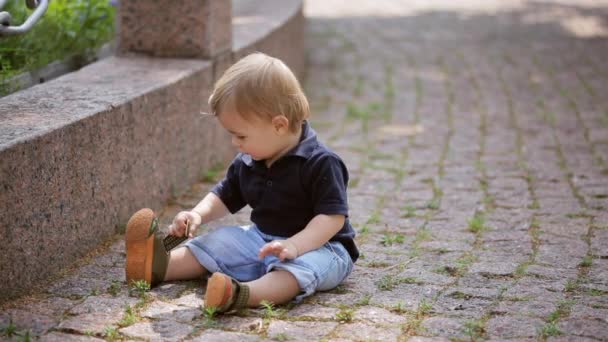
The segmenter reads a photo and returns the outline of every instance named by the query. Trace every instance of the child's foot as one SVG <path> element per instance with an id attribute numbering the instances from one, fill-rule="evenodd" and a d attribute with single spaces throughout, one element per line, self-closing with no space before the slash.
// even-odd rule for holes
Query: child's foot
<path id="1" fill-rule="evenodd" d="M 241 283 L 222 273 L 216 272 L 208 279 L 204 303 L 204 307 L 207 308 L 214 307 L 219 312 L 225 312 L 247 307 L 247 303 L 249 298 L 249 287 L 246 285 Z"/>
<path id="2" fill-rule="evenodd" d="M 157 234 L 158 228 L 158 221 L 151 209 L 144 208 L 138 211 L 130 218 L 127 224 L 125 239 L 126 241 L 126 273 L 127 283 L 130 284 L 135 281 L 143 280 L 153 286 L 163 281 L 166 271 L 168 263 L 168 256 L 162 242 L 162 238 Z"/>

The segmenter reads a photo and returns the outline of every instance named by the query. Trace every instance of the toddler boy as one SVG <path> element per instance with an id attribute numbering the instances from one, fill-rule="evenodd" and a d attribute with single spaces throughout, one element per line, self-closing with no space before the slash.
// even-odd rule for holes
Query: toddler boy
<path id="1" fill-rule="evenodd" d="M 309 105 L 297 79 L 283 62 L 261 53 L 255 53 L 245 57 L 230 67 L 216 83 L 209 102 L 212 113 L 232 136 L 232 143 L 239 151 L 222 180 L 191 210 L 178 213 L 169 227 L 169 235 L 182 236 L 203 224 L 238 211 L 248 204 L 252 209 L 251 216 L 252 226 L 223 227 L 188 241 L 184 246 L 166 253 L 157 233 L 157 221 L 151 209 L 142 209 L 133 215 L 127 225 L 126 240 L 127 256 L 126 273 L 128 281 L 144 280 L 154 285 L 162 281 L 192 279 L 213 273 L 207 282 L 204 307 L 214 307 L 221 312 L 258 305 L 265 300 L 279 305 L 293 299 L 297 302 L 317 291 L 330 290 L 340 284 L 350 273 L 359 254 L 354 241 L 355 232 L 348 220 L 347 193 L 348 172 L 341 158 L 321 143 L 308 122 Z"/>

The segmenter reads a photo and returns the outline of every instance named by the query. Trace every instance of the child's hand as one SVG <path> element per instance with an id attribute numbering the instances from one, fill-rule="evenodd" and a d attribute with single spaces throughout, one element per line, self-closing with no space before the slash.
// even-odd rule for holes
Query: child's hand
<path id="1" fill-rule="evenodd" d="M 286 259 L 294 259 L 298 257 L 298 250 L 294 243 L 288 240 L 274 240 L 264 245 L 260 250 L 259 254 L 259 258 L 262 259 L 269 255 L 274 255 L 282 261 Z"/>
<path id="2" fill-rule="evenodd" d="M 202 220 L 201 215 L 194 211 L 182 211 L 177 214 L 173 220 L 172 224 L 169 227 L 169 235 L 172 235 L 180 237 L 185 235 L 186 229 L 189 222 L 190 226 L 189 235 L 188 237 L 191 238 L 193 237 L 193 233 L 198 227 L 201 223 Z"/>

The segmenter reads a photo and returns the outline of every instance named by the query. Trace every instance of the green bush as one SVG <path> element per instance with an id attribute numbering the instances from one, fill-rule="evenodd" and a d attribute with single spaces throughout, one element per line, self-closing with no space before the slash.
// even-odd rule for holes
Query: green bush
<path id="1" fill-rule="evenodd" d="M 0 37 L 0 82 L 11 76 L 47 65 L 51 62 L 73 56 L 86 55 L 112 39 L 114 34 L 114 20 L 115 8 L 111 6 L 109 0 L 51 0 L 46 12 L 30 31 L 24 34 L 14 36 Z M 24 0 L 10 0 L 2 10 L 10 13 L 13 19 L 11 25 L 20 26 L 32 12 L 26 6 Z"/>

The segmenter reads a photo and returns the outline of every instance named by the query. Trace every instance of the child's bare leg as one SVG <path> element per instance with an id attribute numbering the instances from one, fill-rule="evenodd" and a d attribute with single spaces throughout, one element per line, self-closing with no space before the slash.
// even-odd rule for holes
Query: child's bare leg
<path id="1" fill-rule="evenodd" d="M 254 307 L 259 306 L 261 302 L 265 300 L 277 304 L 282 304 L 288 302 L 300 293 L 300 287 L 295 277 L 290 272 L 282 270 L 278 270 L 267 273 L 262 277 L 253 281 L 245 283 L 250 287 L 250 294 L 248 302 L 248 306 Z"/>
<path id="2" fill-rule="evenodd" d="M 171 251 L 164 281 L 197 279 L 208 272 L 204 267 L 203 268 L 187 247 L 181 247 Z"/>

